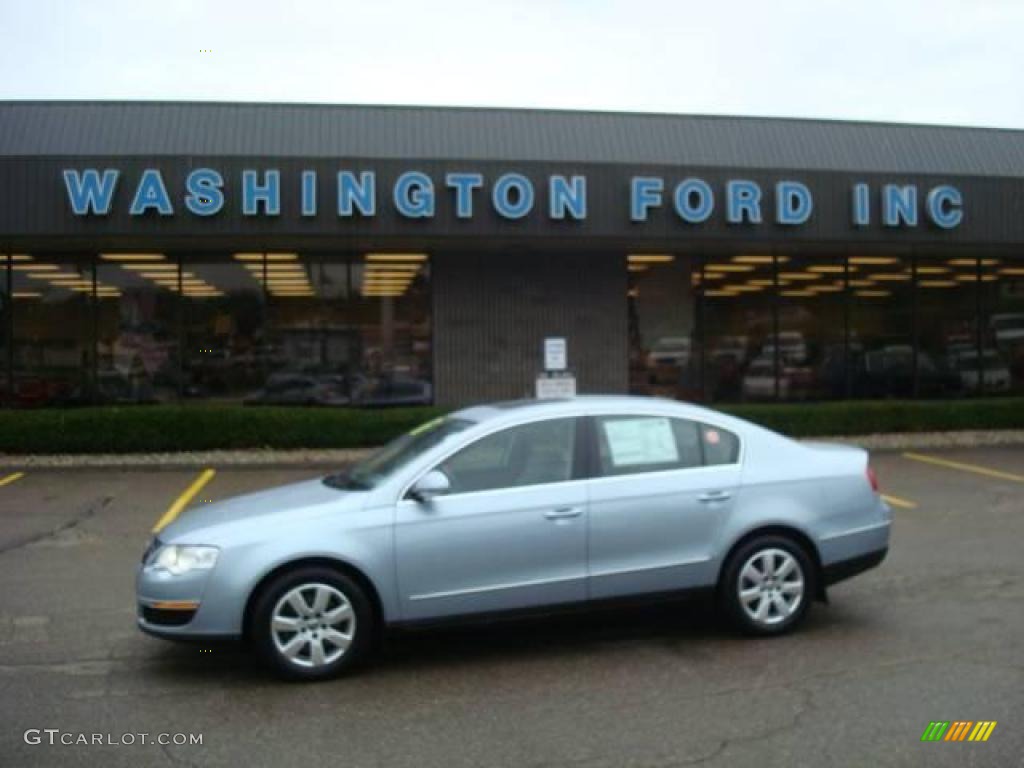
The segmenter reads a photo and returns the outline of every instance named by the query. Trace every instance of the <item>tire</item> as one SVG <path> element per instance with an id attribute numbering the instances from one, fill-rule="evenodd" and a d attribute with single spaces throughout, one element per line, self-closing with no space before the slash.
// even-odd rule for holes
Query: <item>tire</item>
<path id="1" fill-rule="evenodd" d="M 732 624 L 746 634 L 765 636 L 780 635 L 792 630 L 804 620 L 817 589 L 815 566 L 805 549 L 792 538 L 776 534 L 759 536 L 745 543 L 730 556 L 724 568 L 718 591 L 719 603 Z"/>
<path id="2" fill-rule="evenodd" d="M 344 573 L 327 567 L 311 566 L 288 571 L 276 577 L 262 589 L 254 605 L 250 639 L 262 659 L 279 675 L 291 680 L 310 681 L 334 678 L 359 664 L 371 646 L 376 627 L 370 600 L 360 586 Z"/>

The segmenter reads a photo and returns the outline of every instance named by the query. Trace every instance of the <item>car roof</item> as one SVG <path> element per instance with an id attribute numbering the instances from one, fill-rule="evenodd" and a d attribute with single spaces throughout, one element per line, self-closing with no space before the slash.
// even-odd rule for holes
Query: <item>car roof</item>
<path id="1" fill-rule="evenodd" d="M 734 417 L 691 403 L 663 398 L 620 395 L 581 395 L 573 398 L 536 400 L 530 399 L 497 402 L 472 406 L 453 413 L 451 417 L 470 420 L 478 423 L 502 421 L 513 423 L 529 419 L 535 415 L 566 416 L 566 417 L 613 411 L 645 413 L 661 413 L 682 418 L 710 420 L 723 424 L 727 423 L 737 426 L 744 423 Z"/>

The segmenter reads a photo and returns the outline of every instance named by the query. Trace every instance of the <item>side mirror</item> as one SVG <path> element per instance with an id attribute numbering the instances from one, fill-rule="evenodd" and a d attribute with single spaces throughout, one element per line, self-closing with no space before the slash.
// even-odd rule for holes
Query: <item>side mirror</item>
<path id="1" fill-rule="evenodd" d="M 449 479 L 444 472 L 435 469 L 422 476 L 412 487 L 409 492 L 409 496 L 420 503 L 428 503 L 436 496 L 443 495 L 449 492 L 451 487 Z"/>

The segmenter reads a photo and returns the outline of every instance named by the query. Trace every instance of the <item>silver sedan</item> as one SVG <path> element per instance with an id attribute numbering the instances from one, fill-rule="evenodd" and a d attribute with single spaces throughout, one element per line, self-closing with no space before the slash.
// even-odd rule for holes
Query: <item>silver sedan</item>
<path id="1" fill-rule="evenodd" d="M 313 680 L 341 673 L 364 657 L 383 628 L 446 619 L 695 590 L 713 590 L 725 614 L 743 631 L 764 636 L 795 628 L 828 585 L 881 563 L 888 549 L 892 513 L 881 498 L 865 450 L 847 446 L 798 442 L 739 419 L 704 408 L 666 400 L 625 397 L 582 397 L 570 400 L 513 402 L 468 408 L 417 427 L 343 473 L 238 497 L 189 511 L 162 530 L 147 548 L 137 573 L 138 624 L 145 632 L 167 638 L 245 637 L 281 674 Z"/>

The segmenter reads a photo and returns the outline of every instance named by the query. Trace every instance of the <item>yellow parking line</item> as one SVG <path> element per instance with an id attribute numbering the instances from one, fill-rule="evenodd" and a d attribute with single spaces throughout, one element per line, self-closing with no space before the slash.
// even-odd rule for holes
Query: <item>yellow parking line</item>
<path id="1" fill-rule="evenodd" d="M 904 509 L 914 509 L 917 507 L 917 503 L 913 501 L 894 496 L 882 494 L 882 497 L 885 502 L 894 507 Z"/>
<path id="2" fill-rule="evenodd" d="M 917 461 L 985 476 L 1024 484 L 1024 476 L 992 469 L 972 464 L 963 463 L 926 455 L 914 453 L 902 453 L 905 458 Z"/>
<path id="3" fill-rule="evenodd" d="M 152 528 L 153 533 L 157 533 L 173 521 L 195 496 L 215 475 L 215 469 L 205 469 L 199 475 L 174 502 Z"/>
<path id="4" fill-rule="evenodd" d="M 5 486 L 11 484 L 15 482 L 24 476 L 25 472 L 16 472 L 0 479 L 0 487 Z"/>

